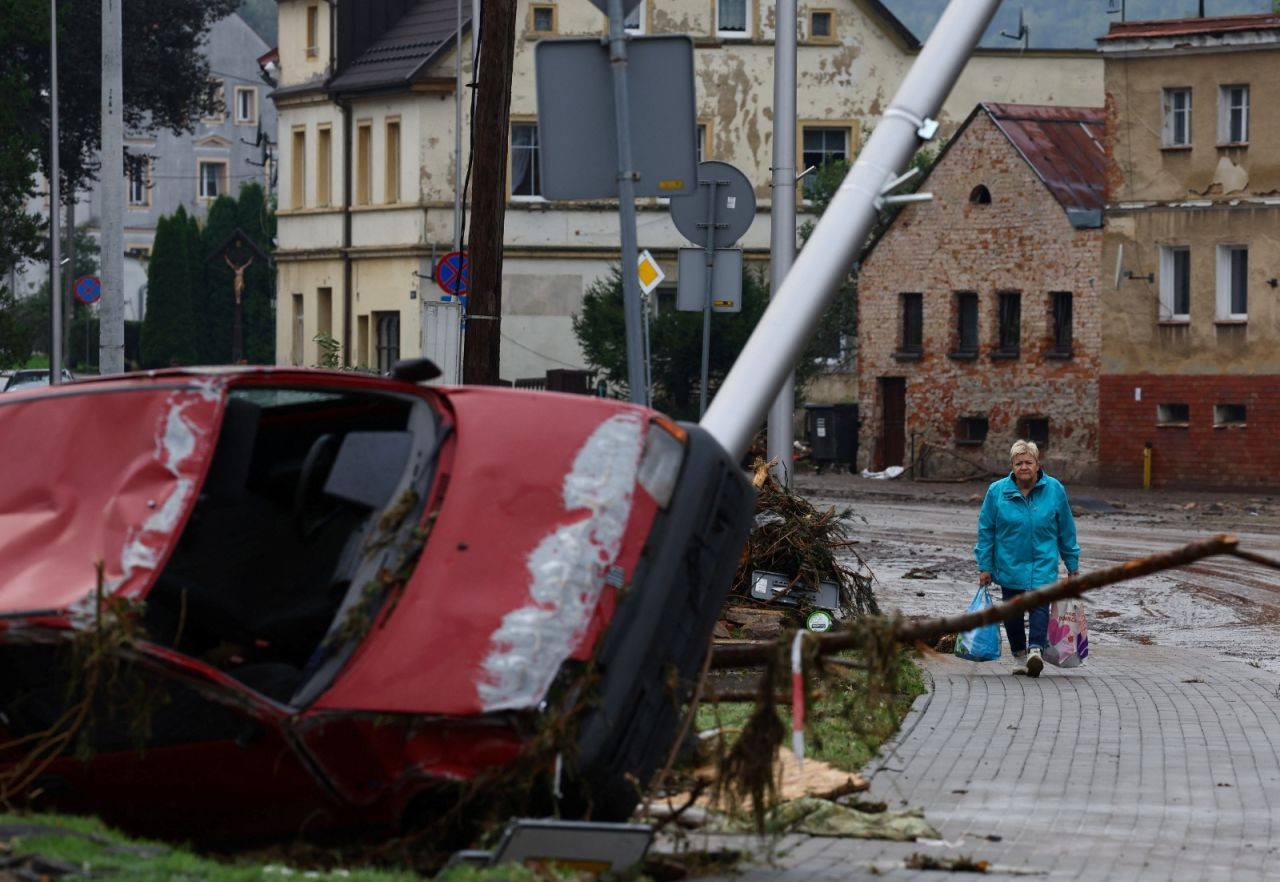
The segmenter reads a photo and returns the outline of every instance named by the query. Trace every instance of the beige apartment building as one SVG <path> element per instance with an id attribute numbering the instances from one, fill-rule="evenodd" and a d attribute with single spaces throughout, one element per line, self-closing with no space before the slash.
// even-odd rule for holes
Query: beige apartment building
<path id="1" fill-rule="evenodd" d="M 278 356 L 284 363 L 313 364 L 320 360 L 315 335 L 326 332 L 341 342 L 345 363 L 384 370 L 395 358 L 419 355 L 439 338 L 435 306 L 444 293 L 431 277 L 435 261 L 455 247 L 455 187 L 465 177 L 470 126 L 469 95 L 462 95 L 462 157 L 455 157 L 457 4 L 449 0 L 280 0 L 280 89 L 275 93 L 280 131 Z M 520 0 L 511 103 L 509 201 L 505 224 L 501 375 L 510 379 L 543 375 L 548 369 L 586 367 L 570 326 L 586 288 L 620 261 L 617 202 L 551 202 L 540 194 L 534 47 L 539 39 L 605 34 L 606 18 L 588 0 Z M 749 262 L 767 262 L 769 241 L 774 33 L 773 6 L 756 0 L 642 0 L 627 22 L 634 35 L 686 33 L 693 38 L 700 158 L 728 161 L 754 184 L 758 215 L 738 244 Z M 920 47 L 917 39 L 877 0 L 827 0 L 799 6 L 797 163 L 802 167 L 851 157 L 885 108 Z M 1087 106 L 1102 103 L 1102 62 L 1091 52 L 979 51 L 940 114 L 944 133 L 954 130 L 980 101 Z M 654 308 L 670 308 L 678 248 L 687 244 L 671 222 L 665 200 L 649 198 L 638 203 L 638 245 L 654 254 L 668 274 Z M 463 22 L 462 80 L 469 83 L 472 52 L 469 20 Z M 853 398 L 851 375 L 829 394 Z"/>
<path id="2" fill-rule="evenodd" d="M 1102 259 L 1102 347 L 1099 395 L 1101 468 L 1106 479 L 1133 485 L 1143 481 L 1145 459 L 1155 486 L 1265 488 L 1280 487 L 1280 317 L 1280 237 L 1280 14 L 1114 24 L 1099 44 L 1105 63 L 1107 123 L 1106 223 Z"/>

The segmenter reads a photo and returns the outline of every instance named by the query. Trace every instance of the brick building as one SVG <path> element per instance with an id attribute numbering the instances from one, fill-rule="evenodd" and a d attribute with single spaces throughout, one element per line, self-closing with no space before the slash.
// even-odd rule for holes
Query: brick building
<path id="1" fill-rule="evenodd" d="M 864 261 L 859 278 L 858 358 L 861 460 L 873 469 L 916 462 L 916 476 L 972 475 L 1007 469 L 1009 445 L 1020 436 L 1040 443 L 1048 472 L 1070 480 L 1092 479 L 1098 459 L 1097 384 L 1101 344 L 1097 293 L 1103 187 L 1102 108 L 981 103 L 976 107 L 934 164 L 919 189 L 932 193 L 932 201 L 906 204 Z"/>
<path id="2" fill-rule="evenodd" d="M 1104 333 L 1100 392 L 1102 474 L 1110 481 L 1137 484 L 1143 479 L 1144 448 L 1150 448 L 1153 486 L 1275 489 L 1280 480 L 1280 296 L 1280 197 L 1280 14 L 1116 23 L 1098 43 L 1104 59 L 1107 115 L 1106 224 L 1102 260 L 1105 281 L 1101 299 Z"/>

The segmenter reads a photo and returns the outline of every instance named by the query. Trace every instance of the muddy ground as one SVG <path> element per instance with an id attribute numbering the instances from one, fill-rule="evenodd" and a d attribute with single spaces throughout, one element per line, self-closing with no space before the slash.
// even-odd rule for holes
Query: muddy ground
<path id="1" fill-rule="evenodd" d="M 913 616 L 949 615 L 964 611 L 976 587 L 977 569 L 973 559 L 976 523 L 985 483 L 951 484 L 874 480 L 846 474 L 798 474 L 794 488 L 819 506 L 834 505 L 853 509 L 852 550 L 873 570 L 880 607 Z M 1086 596 L 1091 650 L 1103 654 L 1109 640 L 1203 648 L 1280 673 L 1280 572 L 1235 558 L 1218 556 L 1190 566 L 1099 589 Z M 1280 495 L 1131 490 L 1068 485 L 1082 550 L 1081 571 L 1104 567 L 1223 533 L 1237 536 L 1243 548 L 1280 559 Z"/>

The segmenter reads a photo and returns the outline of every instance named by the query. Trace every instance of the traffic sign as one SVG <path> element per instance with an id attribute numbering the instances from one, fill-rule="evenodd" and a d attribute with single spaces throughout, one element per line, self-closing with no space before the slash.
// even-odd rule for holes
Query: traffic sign
<path id="1" fill-rule="evenodd" d="M 756 201 L 754 191 L 747 176 L 733 165 L 720 161 L 708 160 L 699 163 L 697 167 L 698 188 L 690 195 L 673 196 L 670 201 L 671 219 L 679 231 L 688 239 L 698 245 L 707 247 L 710 225 L 714 224 L 714 244 L 717 249 L 731 246 L 745 234 L 755 218 Z M 709 188 L 714 191 L 709 204 Z"/>
<path id="2" fill-rule="evenodd" d="M 76 279 L 73 287 L 74 295 L 81 303 L 90 304 L 97 302 L 101 295 L 101 285 L 99 277 L 86 275 Z"/>
<path id="3" fill-rule="evenodd" d="M 707 284 L 711 285 L 711 310 L 715 313 L 740 313 L 742 306 L 742 287 L 743 253 L 741 249 L 718 249 L 714 252 L 711 279 L 707 279 L 706 264 L 707 252 L 702 248 L 680 248 L 678 254 L 678 273 L 676 306 L 679 311 L 702 312 L 707 305 Z"/>
<path id="4" fill-rule="evenodd" d="M 665 278 L 665 273 L 646 248 L 641 253 L 637 261 L 637 269 L 641 290 L 646 294 L 651 293 Z"/>
<path id="5" fill-rule="evenodd" d="M 548 199 L 576 200 L 619 197 L 619 170 L 616 97 L 609 46 L 596 37 L 538 41 L 535 52 L 541 194 Z M 635 197 L 669 197 L 696 192 L 697 120 L 693 40 L 686 35 L 629 37 L 626 52 L 627 111 Z"/>
<path id="6" fill-rule="evenodd" d="M 436 265 L 436 282 L 443 291 L 450 295 L 464 295 L 469 293 L 470 270 L 469 257 L 465 252 L 453 251 L 444 255 Z"/>

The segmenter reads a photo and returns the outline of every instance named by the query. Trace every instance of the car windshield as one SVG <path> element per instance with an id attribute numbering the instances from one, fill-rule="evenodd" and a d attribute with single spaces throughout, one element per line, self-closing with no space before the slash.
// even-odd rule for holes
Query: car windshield
<path id="1" fill-rule="evenodd" d="M 436 415 L 421 397 L 346 389 L 249 387 L 231 391 L 214 453 L 199 497 L 171 558 L 147 598 L 146 622 L 152 639 L 221 668 L 259 692 L 286 703 L 298 703 L 300 687 L 322 675 L 308 697 L 322 689 L 337 671 L 332 659 L 343 654 L 341 621 L 382 558 L 371 551 L 390 545 L 380 518 L 389 507 L 403 510 L 411 530 L 430 481 L 439 429 Z"/>

